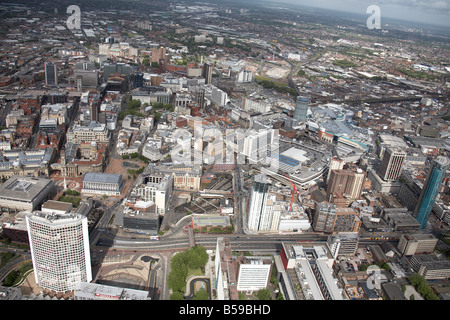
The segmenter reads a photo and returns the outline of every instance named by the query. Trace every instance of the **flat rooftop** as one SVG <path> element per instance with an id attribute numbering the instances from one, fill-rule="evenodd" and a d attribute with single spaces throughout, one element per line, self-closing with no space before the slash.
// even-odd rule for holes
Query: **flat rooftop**
<path id="1" fill-rule="evenodd" d="M 230 220 L 228 216 L 212 215 L 193 215 L 194 223 L 195 225 L 202 226 L 226 226 L 230 225 Z"/>
<path id="2" fill-rule="evenodd" d="M 310 159 L 307 156 L 306 158 L 307 151 L 299 149 L 295 147 L 292 147 L 281 154 L 284 156 L 295 160 L 301 163 L 305 162 Z"/>
<path id="3" fill-rule="evenodd" d="M 39 211 L 35 211 L 26 215 L 29 220 L 48 225 L 54 225 L 52 226 L 62 225 L 71 222 L 80 221 L 87 218 L 79 214 L 73 213 L 56 213 L 54 212 L 50 213 Z"/>
<path id="4" fill-rule="evenodd" d="M 93 172 L 89 172 L 85 174 L 83 178 L 83 182 L 92 182 L 116 184 L 120 184 L 122 178 L 121 174 L 113 174 L 103 173 Z"/>
<path id="5" fill-rule="evenodd" d="M 1 185 L 0 186 L 0 199 L 4 199 L 15 200 L 23 202 L 27 202 L 31 201 L 52 184 L 53 184 L 53 180 L 46 178 L 39 178 L 24 176 L 13 176 Z"/>
<path id="6" fill-rule="evenodd" d="M 72 207 L 72 205 L 73 204 L 60 201 L 48 200 L 48 201 L 42 204 L 42 209 L 54 210 L 63 211 L 69 211 Z"/>
<path id="7" fill-rule="evenodd" d="M 116 287 L 93 283 L 87 283 L 81 282 L 77 287 L 75 291 L 75 296 L 80 298 L 100 300 L 150 300 L 147 291 Z"/>

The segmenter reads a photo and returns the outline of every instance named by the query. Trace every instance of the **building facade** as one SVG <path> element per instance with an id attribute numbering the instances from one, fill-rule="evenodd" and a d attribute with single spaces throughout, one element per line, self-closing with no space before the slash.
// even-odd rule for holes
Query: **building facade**
<path id="1" fill-rule="evenodd" d="M 446 279 L 450 278 L 450 261 L 445 258 L 440 258 L 433 254 L 422 254 L 418 255 L 415 255 L 410 258 L 409 262 L 415 272 L 422 276 L 427 280 L 440 279 Z"/>
<path id="2" fill-rule="evenodd" d="M 355 255 L 358 248 L 359 240 L 358 233 L 339 233 L 341 234 L 333 235 L 329 236 L 327 240 L 327 246 L 333 258 L 336 259 L 337 257 L 344 256 L 351 257 Z"/>
<path id="3" fill-rule="evenodd" d="M 425 183 L 423 187 L 416 207 L 414 213 L 414 215 L 420 224 L 420 229 L 422 229 L 426 226 L 431 212 L 435 203 L 435 201 L 440 191 L 441 185 L 443 180 L 445 176 L 446 171 L 450 164 L 449 158 L 445 157 L 439 157 L 433 161 Z"/>
<path id="4" fill-rule="evenodd" d="M 0 211 L 5 212 L 32 211 L 38 209 L 40 205 L 48 199 L 55 192 L 55 184 L 53 180 L 45 178 L 37 178 L 29 176 L 13 176 L 0 186 Z"/>
<path id="5" fill-rule="evenodd" d="M 58 84 L 58 69 L 56 64 L 54 63 L 49 62 L 45 63 L 45 81 L 46 85 L 51 86 L 57 86 Z"/>
<path id="6" fill-rule="evenodd" d="M 96 121 L 91 121 L 88 126 L 79 125 L 75 125 L 69 128 L 66 138 L 68 142 L 77 144 L 94 142 L 101 143 L 109 143 L 110 136 L 106 124 L 99 123 Z"/>
<path id="7" fill-rule="evenodd" d="M 92 278 L 87 218 L 81 215 L 75 214 L 45 213 L 45 212 L 36 211 L 27 215 L 27 227 L 29 235 L 29 240 L 36 283 L 40 286 L 58 292 L 63 292 L 74 290 L 79 283 L 84 282 L 90 282 Z"/>
<path id="8" fill-rule="evenodd" d="M 328 233 L 349 232 L 358 232 L 361 225 L 361 221 L 359 217 L 357 212 L 352 208 L 346 207 L 338 207 L 331 203 L 326 202 L 316 203 L 315 213 L 313 219 L 313 228 L 315 231 Z"/>
<path id="9" fill-rule="evenodd" d="M 84 175 L 83 180 L 83 186 L 81 192 L 83 194 L 92 194 L 112 196 L 120 196 L 121 194 L 124 183 L 120 174 L 112 174 L 92 172 L 89 172 Z"/>
<path id="10" fill-rule="evenodd" d="M 379 173 L 381 178 L 386 181 L 394 181 L 399 178 L 402 171 L 402 168 L 405 162 L 406 156 L 406 152 L 400 149 L 388 147 L 385 151 L 383 157 L 381 164 Z"/>
<path id="11" fill-rule="evenodd" d="M 299 121 L 306 122 L 307 118 L 307 114 L 309 106 L 309 100 L 307 97 L 297 96 L 296 105 L 294 112 L 293 118 Z"/>
<path id="12" fill-rule="evenodd" d="M 359 198 L 363 189 L 365 179 L 366 175 L 364 171 L 360 169 L 355 170 L 340 169 L 342 170 L 331 170 L 331 172 L 327 187 L 327 200 L 333 200 L 332 197 L 336 196 L 339 198 L 344 197 L 350 200 L 355 200 Z"/>
<path id="13" fill-rule="evenodd" d="M 168 204 L 169 198 L 171 196 L 173 188 L 173 176 L 170 174 L 151 174 L 147 175 L 141 175 L 136 182 L 136 187 L 132 190 L 132 195 L 134 194 L 141 198 L 144 201 L 152 201 L 157 207 L 157 211 L 159 215 L 164 215 Z"/>
<path id="14" fill-rule="evenodd" d="M 213 66 L 214 68 L 213 64 L 207 63 L 206 62 L 203 66 L 203 68 L 202 75 L 204 79 L 205 77 L 205 84 L 211 84 L 212 82 L 212 80 Z"/>
<path id="15" fill-rule="evenodd" d="M 262 226 L 262 221 L 265 221 L 264 217 L 267 212 L 266 207 L 266 203 L 268 195 L 270 184 L 266 175 L 256 175 L 254 179 L 253 186 L 250 198 L 249 208 L 248 215 L 248 227 L 250 231 L 257 232 L 261 230 Z"/>
<path id="16" fill-rule="evenodd" d="M 398 244 L 398 248 L 403 255 L 408 256 L 417 254 L 432 253 L 436 247 L 438 239 L 431 234 L 405 234 L 400 237 L 400 239 Z"/>

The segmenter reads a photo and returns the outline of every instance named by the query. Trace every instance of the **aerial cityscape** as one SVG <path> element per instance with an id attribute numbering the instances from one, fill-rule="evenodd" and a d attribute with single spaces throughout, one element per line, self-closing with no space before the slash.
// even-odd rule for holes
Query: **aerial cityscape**
<path id="1" fill-rule="evenodd" d="M 271 300 L 450 300 L 450 2 L 429 0 L 408 5 L 403 1 L 317 1 L 317 7 L 306 1 L 133 0 L 82 0 L 40 1 L 18 0 L 0 4 L 0 300 L 90 300 L 177 301 L 176 314 L 212 317 L 216 315 L 270 315 Z M 208 304 L 214 300 L 224 304 L 218 311 Z"/>

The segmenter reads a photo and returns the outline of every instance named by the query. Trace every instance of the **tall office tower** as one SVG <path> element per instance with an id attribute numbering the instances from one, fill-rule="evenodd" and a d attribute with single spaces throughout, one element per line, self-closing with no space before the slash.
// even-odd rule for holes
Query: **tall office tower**
<path id="1" fill-rule="evenodd" d="M 270 184 L 266 175 L 259 174 L 255 176 L 253 184 L 252 192 L 250 198 L 249 210 L 248 215 L 248 226 L 249 230 L 256 232 L 260 230 L 262 221 L 264 220 L 264 216 L 266 212 L 266 201 L 268 196 L 268 192 Z"/>
<path id="2" fill-rule="evenodd" d="M 77 214 L 50 213 L 38 211 L 27 214 L 26 219 L 31 253 L 36 283 L 41 287 L 59 292 L 63 292 L 75 289 L 78 284 L 82 282 L 90 282 L 92 278 L 88 232 L 87 217 Z"/>
<path id="3" fill-rule="evenodd" d="M 52 85 L 57 86 L 58 84 L 58 74 L 57 65 L 55 64 L 50 62 L 46 62 L 45 65 L 45 81 L 46 85 Z"/>
<path id="4" fill-rule="evenodd" d="M 309 106 L 309 98 L 301 96 L 297 96 L 296 105 L 294 112 L 293 118 L 299 121 L 306 122 L 307 117 L 307 113 Z"/>
<path id="5" fill-rule="evenodd" d="M 211 84 L 212 82 L 213 64 L 209 63 L 205 63 L 203 67 L 202 75 L 205 79 L 205 84 Z"/>
<path id="6" fill-rule="evenodd" d="M 335 194 L 333 193 L 339 194 L 343 197 L 346 197 L 350 199 L 357 199 L 360 197 L 364 183 L 365 177 L 365 172 L 358 168 L 356 171 L 344 169 L 335 170 L 331 170 L 330 178 L 329 179 L 327 189 L 327 199 L 330 199 L 330 195 Z"/>
<path id="7" fill-rule="evenodd" d="M 330 178 L 332 170 L 339 170 L 344 168 L 345 162 L 334 157 L 330 161 L 328 170 L 327 181 L 328 182 Z"/>
<path id="8" fill-rule="evenodd" d="M 222 90 L 218 89 L 220 88 L 213 87 L 212 89 L 211 96 L 211 102 L 216 105 L 220 107 L 224 107 L 227 103 L 228 99 L 228 94 Z"/>
<path id="9" fill-rule="evenodd" d="M 425 183 L 423 187 L 416 207 L 414 213 L 414 215 L 419 223 L 421 224 L 420 229 L 423 229 L 426 225 L 438 194 L 447 169 L 450 164 L 449 158 L 440 156 L 435 160 L 433 160 L 432 165 L 429 172 Z"/>
<path id="10" fill-rule="evenodd" d="M 195 100 L 198 104 L 199 105 L 201 110 L 205 109 L 204 108 L 205 102 L 205 89 L 201 88 L 196 88 L 195 91 Z"/>
<path id="11" fill-rule="evenodd" d="M 166 52 L 166 48 L 164 47 L 161 47 L 157 48 L 152 48 L 151 51 L 151 58 L 150 62 L 152 63 L 155 62 L 161 64 L 161 63 L 165 63 L 167 59 Z"/>
<path id="12" fill-rule="evenodd" d="M 406 158 L 406 152 L 400 149 L 396 148 L 386 148 L 383 157 L 379 171 L 380 176 L 383 180 L 388 181 L 394 181 L 398 179 L 402 171 L 402 168 Z"/>
<path id="13" fill-rule="evenodd" d="M 144 83 L 144 74 L 142 73 L 135 73 L 133 76 L 133 87 L 135 88 L 139 88 L 143 87 Z"/>

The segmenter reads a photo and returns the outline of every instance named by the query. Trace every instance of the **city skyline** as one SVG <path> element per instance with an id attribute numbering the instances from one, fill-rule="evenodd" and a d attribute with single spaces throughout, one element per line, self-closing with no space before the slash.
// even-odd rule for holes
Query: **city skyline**
<path id="1" fill-rule="evenodd" d="M 344 12 L 353 14 L 364 15 L 368 18 L 370 14 L 366 13 L 367 8 L 372 5 L 376 5 L 380 7 L 381 11 L 381 18 L 385 17 L 401 21 L 417 22 L 426 24 L 443 26 L 450 29 L 450 23 L 448 18 L 450 15 L 450 2 L 447 0 L 429 0 L 419 1 L 397 0 L 384 0 L 380 1 L 362 0 L 342 0 L 338 1 L 328 0 L 320 0 L 313 3 L 307 1 L 277 0 L 276 2 L 310 7 L 318 9 L 323 9 Z M 382 22 L 383 26 L 386 23 Z M 273 0 L 269 2 L 275 2 Z"/>

